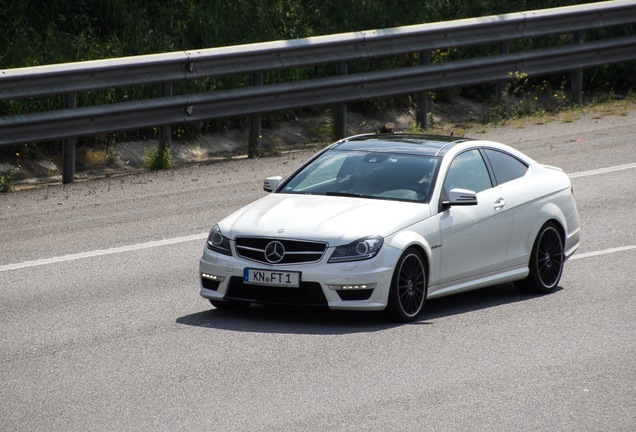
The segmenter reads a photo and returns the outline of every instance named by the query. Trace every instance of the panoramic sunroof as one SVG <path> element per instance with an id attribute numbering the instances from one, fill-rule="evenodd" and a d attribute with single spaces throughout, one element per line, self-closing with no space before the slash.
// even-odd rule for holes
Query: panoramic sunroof
<path id="1" fill-rule="evenodd" d="M 403 134 L 373 134 L 353 137 L 339 144 L 336 148 L 346 150 L 373 151 L 379 151 L 401 153 L 420 154 L 433 156 L 443 147 L 447 146 L 451 143 L 459 143 L 468 140 L 467 138 L 453 137 L 454 136 Z"/>

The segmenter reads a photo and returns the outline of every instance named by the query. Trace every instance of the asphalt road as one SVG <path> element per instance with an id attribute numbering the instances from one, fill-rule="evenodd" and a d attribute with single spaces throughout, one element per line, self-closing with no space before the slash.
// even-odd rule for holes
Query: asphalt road
<path id="1" fill-rule="evenodd" d="M 583 244 L 573 259 L 568 261 L 558 291 L 546 296 L 523 295 L 507 284 L 428 302 L 420 321 L 404 325 L 391 324 L 377 314 L 257 306 L 234 313 L 215 310 L 198 295 L 198 263 L 206 234 L 216 221 L 262 195 L 262 180 L 268 175 L 287 175 L 311 154 L 302 153 L 252 161 L 238 161 L 0 195 L 0 431 L 240 430 L 247 431 L 333 430 L 342 431 L 636 431 L 636 145 L 636 111 L 597 119 L 587 116 L 575 122 L 498 128 L 472 136 L 511 144 L 542 163 L 559 166 L 572 176 L 583 229 Z"/>

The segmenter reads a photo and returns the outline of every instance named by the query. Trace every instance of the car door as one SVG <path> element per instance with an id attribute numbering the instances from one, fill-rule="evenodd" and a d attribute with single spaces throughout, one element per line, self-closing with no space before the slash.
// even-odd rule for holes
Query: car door
<path id="1" fill-rule="evenodd" d="M 513 228 L 506 254 L 507 267 L 513 267 L 527 263 L 529 258 L 528 239 L 533 222 L 537 216 L 537 209 L 531 210 L 534 193 L 529 193 L 533 186 L 523 180 L 528 172 L 528 164 L 512 155 L 497 149 L 484 148 L 484 153 L 491 166 L 497 183 L 502 190 L 506 192 L 511 199 L 508 211 L 512 214 Z"/>
<path id="2" fill-rule="evenodd" d="M 442 240 L 440 279 L 441 284 L 446 284 L 505 268 L 506 251 L 512 229 L 512 215 L 509 197 L 505 191 L 498 187 L 493 187 L 491 177 L 479 149 L 472 149 L 457 155 L 449 166 L 443 185 L 443 195 L 452 189 L 459 188 L 471 190 L 477 193 L 477 204 L 468 206 L 452 206 L 438 214 Z"/>

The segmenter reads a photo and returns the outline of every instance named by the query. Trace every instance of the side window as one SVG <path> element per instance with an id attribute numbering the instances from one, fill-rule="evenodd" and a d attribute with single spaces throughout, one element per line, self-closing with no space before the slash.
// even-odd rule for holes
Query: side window
<path id="1" fill-rule="evenodd" d="M 491 164 L 498 184 L 501 184 L 518 178 L 524 176 L 528 168 L 526 165 L 519 160 L 505 153 L 490 149 L 484 149 L 487 157 Z"/>
<path id="2" fill-rule="evenodd" d="M 460 154 L 453 160 L 449 168 L 444 184 L 444 189 L 446 193 L 452 189 L 459 188 L 471 190 L 477 193 L 492 187 L 491 181 L 488 171 L 479 151 L 475 149 Z"/>

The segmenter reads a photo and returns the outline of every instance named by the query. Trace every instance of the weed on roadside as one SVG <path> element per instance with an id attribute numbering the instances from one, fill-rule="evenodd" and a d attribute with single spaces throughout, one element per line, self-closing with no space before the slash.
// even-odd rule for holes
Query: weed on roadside
<path id="1" fill-rule="evenodd" d="M 144 153 L 142 165 L 145 168 L 153 171 L 167 169 L 171 169 L 173 164 L 170 148 L 166 147 L 162 150 L 158 149 L 157 146 L 151 146 L 144 149 Z"/>
<path id="2" fill-rule="evenodd" d="M 281 154 L 281 150 L 279 146 L 276 144 L 270 144 L 263 146 L 265 147 L 263 153 L 264 155 L 269 156 L 278 156 Z"/>
<path id="3" fill-rule="evenodd" d="M 0 193 L 15 192 L 15 187 L 14 185 L 15 177 L 17 173 L 17 169 L 10 170 L 6 175 L 0 175 Z"/>

